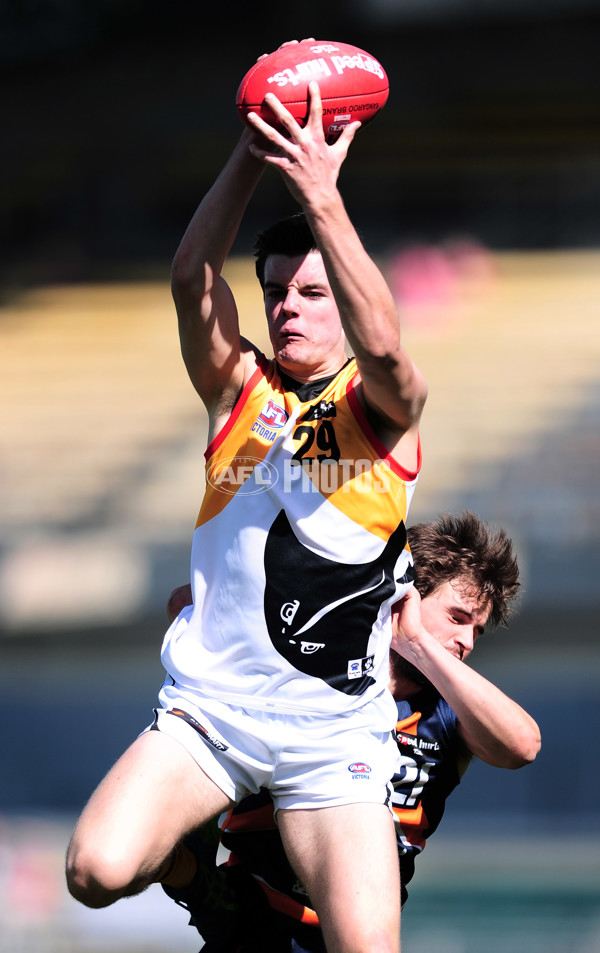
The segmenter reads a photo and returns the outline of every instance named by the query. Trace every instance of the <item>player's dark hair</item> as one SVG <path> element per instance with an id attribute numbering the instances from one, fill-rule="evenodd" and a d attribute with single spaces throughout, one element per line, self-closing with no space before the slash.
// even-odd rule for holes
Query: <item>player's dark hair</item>
<path id="1" fill-rule="evenodd" d="M 317 249 L 317 245 L 304 213 L 300 212 L 281 220 L 266 228 L 257 235 L 253 251 L 257 278 L 264 290 L 264 280 L 265 264 L 268 257 L 273 254 L 279 254 L 289 257 L 293 257 L 306 254 Z"/>
<path id="2" fill-rule="evenodd" d="M 465 510 L 461 515 L 443 515 L 435 520 L 412 525 L 408 530 L 408 538 L 415 565 L 415 586 L 423 599 L 444 583 L 459 578 L 465 580 L 491 604 L 490 623 L 493 627 L 507 624 L 520 585 L 518 564 L 513 552 L 511 541 L 502 528 L 493 532 L 477 515 Z"/>

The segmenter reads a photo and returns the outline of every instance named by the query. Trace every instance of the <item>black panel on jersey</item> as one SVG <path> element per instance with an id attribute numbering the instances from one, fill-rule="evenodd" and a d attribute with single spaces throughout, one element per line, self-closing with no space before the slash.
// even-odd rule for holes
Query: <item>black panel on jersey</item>
<path id="1" fill-rule="evenodd" d="M 348 695 L 361 695 L 375 681 L 369 673 L 373 667 L 373 656 L 367 656 L 368 641 L 382 603 L 395 591 L 394 568 L 407 540 L 405 525 L 401 523 L 390 537 L 381 555 L 371 562 L 356 564 L 338 562 L 321 556 L 304 546 L 295 535 L 285 511 L 281 510 L 268 532 L 264 557 L 266 580 L 264 601 L 265 617 L 270 637 L 275 649 L 298 670 L 327 682 L 331 687 Z M 355 663 L 352 674 L 350 678 L 349 663 Z"/>
<path id="2" fill-rule="evenodd" d="M 313 381 L 303 382 L 297 380 L 285 373 L 281 368 L 279 364 L 277 365 L 281 380 L 284 385 L 286 390 L 291 391 L 296 394 L 300 401 L 304 403 L 313 399 L 322 393 L 322 392 L 335 378 L 346 365 L 350 362 L 351 358 L 350 357 L 336 373 L 325 378 Z"/>

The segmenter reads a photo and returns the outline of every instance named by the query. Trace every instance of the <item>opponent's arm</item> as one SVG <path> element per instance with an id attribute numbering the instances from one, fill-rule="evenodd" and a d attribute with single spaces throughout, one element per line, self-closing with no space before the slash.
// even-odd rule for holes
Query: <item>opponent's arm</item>
<path id="1" fill-rule="evenodd" d="M 394 607 L 392 648 L 418 668 L 436 688 L 458 716 L 460 736 L 470 752 L 493 766 L 515 769 L 533 761 L 538 753 L 541 743 L 539 727 L 532 717 L 519 705 L 488 680 L 454 656 L 435 639 L 424 627 L 421 620 L 419 593 L 414 588 Z"/>
<path id="2" fill-rule="evenodd" d="M 417 426 L 426 397 L 426 383 L 401 344 L 399 318 L 395 302 L 383 276 L 366 251 L 346 211 L 337 183 L 339 172 L 360 123 L 350 123 L 335 143 L 326 145 L 322 126 L 322 107 L 318 84 L 309 83 L 310 110 L 307 124 L 303 129 L 273 94 L 268 94 L 265 101 L 288 133 L 288 139 L 266 124 L 254 113 L 247 118 L 271 145 L 271 152 L 257 145 L 251 150 L 266 163 L 278 168 L 292 194 L 304 210 L 322 255 L 348 340 L 355 355 L 363 383 L 365 402 L 380 415 L 397 438 Z"/>
<path id="3" fill-rule="evenodd" d="M 245 129 L 236 147 L 221 173 L 198 207 L 182 239 L 172 264 L 172 291 L 177 311 L 182 352 L 191 381 L 211 413 L 219 412 L 219 405 L 233 403 L 244 381 L 245 355 L 249 350 L 240 337 L 237 309 L 232 293 L 221 275 L 222 268 L 238 231 L 243 214 L 265 166 L 250 153 L 249 146 L 256 138 L 252 131 Z"/>

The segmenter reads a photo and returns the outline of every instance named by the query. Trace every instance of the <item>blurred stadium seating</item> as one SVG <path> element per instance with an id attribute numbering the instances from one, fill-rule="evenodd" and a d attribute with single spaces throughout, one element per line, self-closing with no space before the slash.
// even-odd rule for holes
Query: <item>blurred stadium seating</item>
<path id="1" fill-rule="evenodd" d="M 94 623 L 94 607 L 112 602 L 119 615 L 128 573 L 115 572 L 102 591 L 86 590 L 85 564 L 94 585 L 99 586 L 98 553 L 120 565 L 129 553 L 133 593 L 128 613 L 143 615 L 145 606 L 162 607 L 166 590 L 151 590 L 152 561 L 169 545 L 182 549 L 181 577 L 202 488 L 202 457 L 206 434 L 205 413 L 188 380 L 178 348 L 175 316 L 167 283 L 82 285 L 33 289 L 0 309 L 0 399 L 8 412 L 0 436 L 2 465 L 0 505 L 0 618 L 6 628 Z M 490 253 L 479 247 L 457 266 L 456 248 L 444 252 L 452 268 L 437 293 L 419 294 L 406 278 L 395 284 L 406 327 L 405 342 L 430 382 L 430 396 L 422 431 L 425 465 L 413 508 L 413 520 L 451 506 L 467 505 L 478 493 L 491 497 L 480 507 L 492 518 L 509 522 L 525 545 L 542 532 L 547 535 L 566 510 L 571 515 L 564 532 L 592 541 L 600 523 L 596 487 L 598 448 L 592 437 L 573 460 L 565 460 L 560 448 L 573 439 L 578 417 L 595 401 L 600 352 L 597 304 L 600 297 L 599 252 Z M 240 301 L 249 335 L 268 350 L 261 298 L 250 261 L 239 259 L 231 263 L 228 277 Z M 495 484 L 499 473 L 512 473 L 511 497 L 497 505 L 502 492 Z M 78 566 L 80 601 L 69 577 L 69 552 Z M 398 252 L 381 263 L 391 276 L 398 273 Z M 549 439 L 561 464 L 540 449 Z M 558 466 L 562 478 L 553 487 L 551 474 Z M 408 270 L 421 267 L 405 252 Z M 80 606 L 87 593 L 90 616 Z"/>

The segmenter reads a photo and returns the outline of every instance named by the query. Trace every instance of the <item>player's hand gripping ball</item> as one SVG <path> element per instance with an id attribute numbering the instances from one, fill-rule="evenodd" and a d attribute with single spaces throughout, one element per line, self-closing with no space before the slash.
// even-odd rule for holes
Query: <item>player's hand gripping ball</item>
<path id="1" fill-rule="evenodd" d="M 333 142 L 350 122 L 358 120 L 364 125 L 372 119 L 386 103 L 389 92 L 388 78 L 381 64 L 370 54 L 350 44 L 325 41 L 305 40 L 298 43 L 286 44 L 270 54 L 261 58 L 245 75 L 237 92 L 236 107 L 241 119 L 247 124 L 247 113 L 254 112 L 271 125 L 278 128 L 274 114 L 263 102 L 266 93 L 273 92 L 302 127 L 306 123 L 308 114 L 307 90 L 310 80 L 318 81 L 323 109 L 323 130 L 328 143 Z"/>

